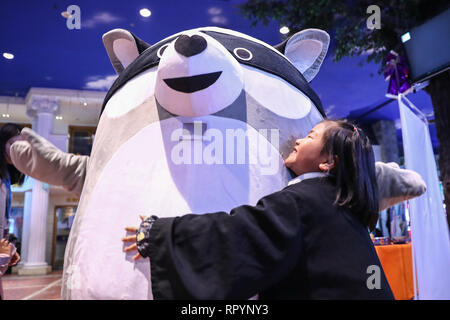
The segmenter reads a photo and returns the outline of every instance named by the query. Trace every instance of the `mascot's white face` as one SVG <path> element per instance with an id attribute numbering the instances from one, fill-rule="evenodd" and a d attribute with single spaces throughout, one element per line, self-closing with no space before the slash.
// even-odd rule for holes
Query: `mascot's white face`
<path id="1" fill-rule="evenodd" d="M 184 33 L 174 41 L 162 47 L 160 54 L 161 58 L 158 69 L 155 90 L 155 96 L 158 102 L 168 111 L 176 115 L 188 117 L 195 117 L 213 114 L 232 104 L 240 94 L 244 85 L 244 73 L 238 61 L 215 39 L 205 34 L 201 36 L 197 30 Z"/>
<path id="2" fill-rule="evenodd" d="M 303 136 L 322 118 L 320 102 L 308 83 L 317 73 L 328 49 L 329 37 L 324 31 L 313 29 L 302 31 L 280 45 L 279 51 L 263 42 L 240 33 L 220 28 L 209 27 L 185 31 L 150 46 L 125 30 L 114 30 L 104 35 L 104 43 L 112 63 L 119 75 L 107 95 L 97 131 L 79 207 L 66 251 L 63 285 L 63 297 L 74 299 L 152 299 L 149 260 L 133 262 L 129 254 L 124 253 L 120 238 L 125 236 L 124 227 L 140 224 L 139 215 L 153 214 L 164 217 L 232 210 L 236 206 L 246 204 L 254 205 L 261 197 L 284 188 L 291 177 L 282 160 L 289 154 L 295 139 Z"/>

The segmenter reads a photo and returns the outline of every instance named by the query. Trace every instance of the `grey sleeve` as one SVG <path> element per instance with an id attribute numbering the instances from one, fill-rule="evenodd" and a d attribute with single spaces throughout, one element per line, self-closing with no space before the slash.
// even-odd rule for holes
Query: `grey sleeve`
<path id="1" fill-rule="evenodd" d="M 28 128 L 24 128 L 21 133 L 23 139 L 13 143 L 10 150 L 11 158 L 14 165 L 18 170 L 31 177 L 43 182 L 62 187 L 75 194 L 80 195 L 84 183 L 89 157 L 76 155 L 64 152 L 60 150 L 47 140 L 40 136 L 32 130 Z"/>
<path id="2" fill-rule="evenodd" d="M 376 162 L 376 171 L 380 202 L 380 211 L 381 211 L 406 200 L 420 196 L 426 192 L 426 184 L 419 174 L 411 170 L 402 169 L 395 163 L 388 163 Z"/>

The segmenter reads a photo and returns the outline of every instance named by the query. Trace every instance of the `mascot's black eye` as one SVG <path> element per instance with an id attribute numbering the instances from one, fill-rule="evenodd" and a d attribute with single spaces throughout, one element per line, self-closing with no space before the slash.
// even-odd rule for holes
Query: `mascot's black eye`
<path id="1" fill-rule="evenodd" d="M 168 44 L 166 44 L 162 46 L 158 49 L 157 54 L 158 58 L 160 58 L 161 60 L 162 55 L 167 47 L 170 45 Z"/>
<path id="2" fill-rule="evenodd" d="M 243 60 L 248 61 L 252 59 L 253 57 L 252 52 L 245 48 L 235 48 L 233 51 L 234 55 L 240 59 Z"/>

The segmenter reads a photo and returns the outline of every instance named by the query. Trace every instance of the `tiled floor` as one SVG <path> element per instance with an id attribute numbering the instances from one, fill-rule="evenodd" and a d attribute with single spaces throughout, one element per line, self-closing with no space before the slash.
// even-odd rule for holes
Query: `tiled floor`
<path id="1" fill-rule="evenodd" d="M 38 276 L 28 276 L 6 275 L 2 278 L 5 298 L 7 300 L 60 300 L 61 298 L 60 294 L 61 290 L 61 281 L 62 271 L 55 271 L 48 275 Z"/>

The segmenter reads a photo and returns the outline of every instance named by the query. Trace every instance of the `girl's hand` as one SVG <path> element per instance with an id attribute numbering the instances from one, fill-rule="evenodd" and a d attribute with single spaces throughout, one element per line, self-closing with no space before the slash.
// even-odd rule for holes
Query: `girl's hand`
<path id="1" fill-rule="evenodd" d="M 9 256 L 11 256 L 12 253 L 14 248 L 13 244 L 8 241 L 5 239 L 1 239 L 0 242 L 0 254 L 5 254 Z"/>
<path id="2" fill-rule="evenodd" d="M 122 238 L 122 241 L 125 243 L 130 242 L 134 242 L 133 244 L 129 246 L 124 249 L 125 252 L 131 252 L 136 251 L 138 250 L 136 242 L 137 238 L 136 233 L 138 229 L 137 227 L 127 227 L 124 229 L 128 232 L 134 233 L 134 235 L 125 237 L 126 238 Z M 142 257 L 139 252 L 134 256 L 133 255 L 133 260 L 136 261 Z M 144 216 L 140 216 L 140 217 L 142 221 L 146 219 L 146 217 Z"/>

